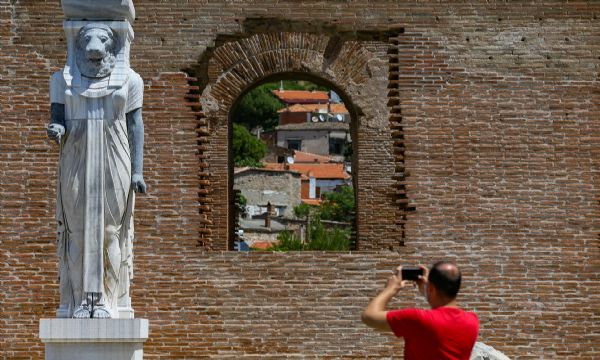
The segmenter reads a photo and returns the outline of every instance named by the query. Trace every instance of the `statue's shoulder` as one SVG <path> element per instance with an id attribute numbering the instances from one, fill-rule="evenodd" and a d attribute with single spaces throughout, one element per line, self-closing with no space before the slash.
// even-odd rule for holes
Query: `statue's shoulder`
<path id="1" fill-rule="evenodd" d="M 65 98 L 66 82 L 63 75 L 63 71 L 57 71 L 51 76 L 50 81 L 50 97 L 51 103 L 56 103 L 65 104 Z"/>
<path id="2" fill-rule="evenodd" d="M 143 92 L 144 84 L 142 79 L 140 75 L 133 70 L 133 69 L 129 68 L 128 73 L 128 81 L 129 91 L 132 92 Z"/>
<path id="3" fill-rule="evenodd" d="M 136 85 L 140 85 L 143 86 L 143 80 L 139 74 L 132 69 L 130 67 L 128 70 L 128 77 L 130 82 Z"/>

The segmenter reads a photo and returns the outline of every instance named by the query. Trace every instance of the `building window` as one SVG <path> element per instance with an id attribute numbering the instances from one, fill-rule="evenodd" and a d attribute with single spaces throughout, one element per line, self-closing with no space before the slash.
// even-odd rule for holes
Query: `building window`
<path id="1" fill-rule="evenodd" d="M 302 148 L 302 140 L 300 139 L 288 139 L 287 142 L 287 148 L 291 150 L 299 150 L 299 152 Z"/>
<path id="2" fill-rule="evenodd" d="M 344 146 L 345 142 L 345 139 L 341 138 L 335 138 L 331 137 L 329 140 L 329 154 L 334 155 L 342 155 L 343 153 Z"/>

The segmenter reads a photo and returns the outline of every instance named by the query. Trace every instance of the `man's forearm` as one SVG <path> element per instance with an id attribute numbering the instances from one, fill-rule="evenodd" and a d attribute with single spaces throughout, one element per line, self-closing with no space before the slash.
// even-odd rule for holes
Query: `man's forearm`
<path id="1" fill-rule="evenodd" d="M 365 309 L 362 315 L 362 321 L 368 326 L 381 331 L 387 331 L 391 330 L 387 321 L 387 312 L 386 307 L 389 302 L 397 293 L 399 289 L 387 287 L 375 297 L 371 301 Z"/>
<path id="2" fill-rule="evenodd" d="M 386 287 L 385 289 L 378 294 L 375 298 L 371 300 L 365 311 L 369 311 L 376 312 L 386 311 L 387 305 L 392 298 L 397 294 L 398 290 L 391 289 Z"/>

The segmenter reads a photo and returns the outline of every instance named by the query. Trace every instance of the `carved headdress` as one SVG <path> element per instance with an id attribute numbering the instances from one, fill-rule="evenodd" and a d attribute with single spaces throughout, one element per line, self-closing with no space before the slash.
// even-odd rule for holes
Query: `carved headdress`
<path id="1" fill-rule="evenodd" d="M 62 0 L 63 10 L 68 20 L 64 21 L 64 29 L 66 34 L 68 49 L 68 58 L 63 73 L 67 87 L 72 88 L 78 93 L 85 96 L 94 97 L 104 96 L 121 87 L 127 80 L 129 64 L 130 45 L 134 38 L 134 33 L 130 22 L 134 21 L 135 13 L 132 0 L 106 0 L 102 1 L 92 0 Z M 103 29 L 114 38 L 114 66 L 108 79 L 108 84 L 104 84 L 101 90 L 98 85 L 94 90 L 94 84 L 83 80 L 77 62 L 77 43 L 80 33 L 90 29 Z"/>

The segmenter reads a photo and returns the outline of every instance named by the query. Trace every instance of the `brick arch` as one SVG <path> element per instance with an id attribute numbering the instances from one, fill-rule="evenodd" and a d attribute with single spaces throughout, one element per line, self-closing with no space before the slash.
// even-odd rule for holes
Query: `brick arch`
<path id="1" fill-rule="evenodd" d="M 388 125 L 386 62 L 362 46 L 361 41 L 344 41 L 321 34 L 285 32 L 258 34 L 235 41 L 225 43 L 214 50 L 207 65 L 207 81 L 201 97 L 202 109 L 208 129 L 208 141 L 205 154 L 208 163 L 210 212 L 208 225 L 210 237 L 205 242 L 211 250 L 227 250 L 232 223 L 229 216 L 232 200 L 231 196 L 232 174 L 229 164 L 230 111 L 240 97 L 256 85 L 274 78 L 297 76 L 326 84 L 340 93 L 353 117 L 351 129 L 356 155 L 354 169 L 358 177 L 355 184 L 358 189 L 357 196 L 357 241 L 359 249 L 390 248 L 389 244 L 378 246 L 374 243 L 388 236 L 391 243 L 397 243 L 390 228 L 393 224 L 393 214 L 386 218 L 390 224 L 380 227 L 372 220 L 375 208 L 394 214 L 393 201 L 386 195 L 387 189 L 393 187 L 393 169 L 381 168 L 379 173 L 366 168 L 376 154 L 382 154 L 383 163 L 393 164 L 391 139 L 389 132 L 382 132 Z M 361 177 L 362 169 L 377 177 L 382 187 L 377 187 L 371 179 Z"/>
<path id="2" fill-rule="evenodd" d="M 236 99 L 246 90 L 267 77 L 280 73 L 292 73 L 309 74 L 313 77 L 322 78 L 350 96 L 353 102 L 357 102 L 356 97 L 360 97 L 354 90 L 369 80 L 368 62 L 374 57 L 357 42 L 346 42 L 341 49 L 335 50 L 330 37 L 312 33 L 268 33 L 256 35 L 223 45 L 215 50 L 208 66 L 209 82 L 203 94 L 203 108 L 207 117 L 227 114 Z"/>

